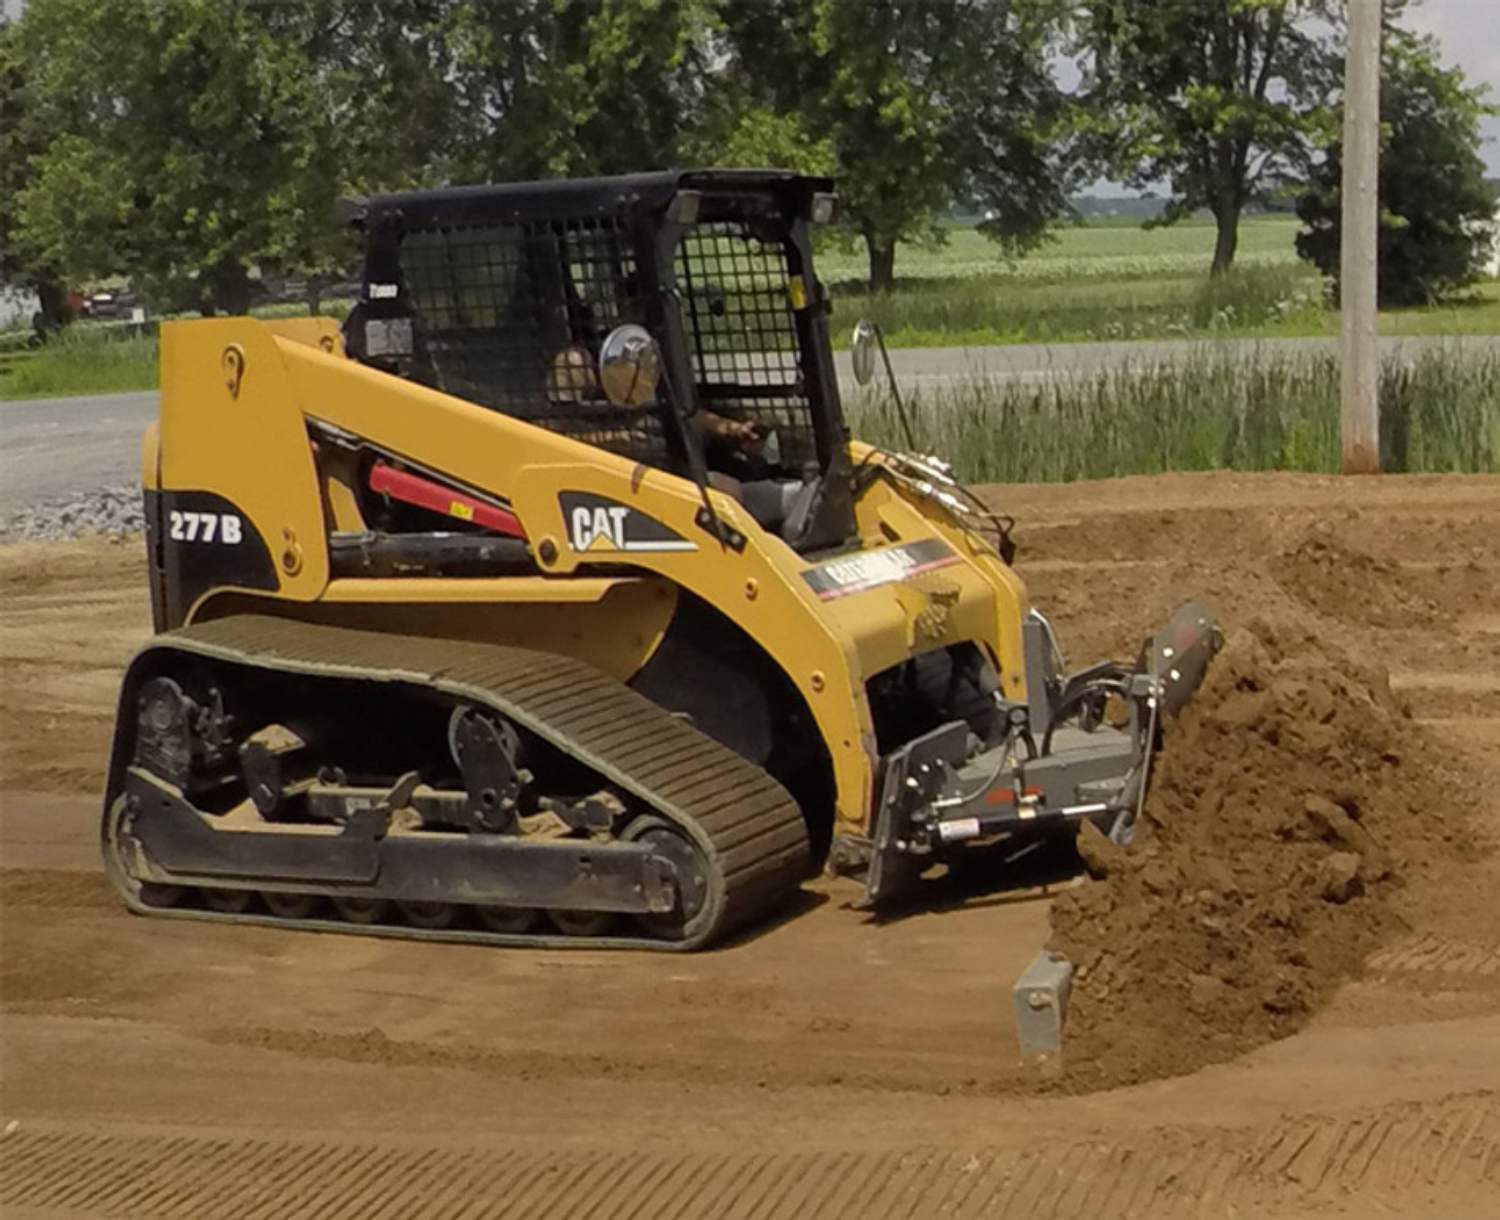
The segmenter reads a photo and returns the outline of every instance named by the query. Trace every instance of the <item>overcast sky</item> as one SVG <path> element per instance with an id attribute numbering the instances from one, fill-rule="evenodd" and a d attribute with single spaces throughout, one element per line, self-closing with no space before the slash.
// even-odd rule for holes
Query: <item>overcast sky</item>
<path id="1" fill-rule="evenodd" d="M 1471 84 L 1486 83 L 1489 87 L 1488 101 L 1500 104 L 1500 0 L 1420 0 L 1409 9 L 1405 24 L 1411 28 L 1434 35 L 1442 47 L 1444 64 L 1461 66 Z M 1487 139 L 1481 151 L 1492 175 L 1500 175 L 1500 115 L 1485 119 L 1482 130 Z"/>

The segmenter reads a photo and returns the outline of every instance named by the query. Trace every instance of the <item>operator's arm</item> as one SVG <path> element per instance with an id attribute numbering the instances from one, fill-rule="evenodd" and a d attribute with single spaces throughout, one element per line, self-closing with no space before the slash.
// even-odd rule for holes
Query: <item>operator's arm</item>
<path id="1" fill-rule="evenodd" d="M 750 452 L 763 439 L 759 428 L 753 421 L 731 419 L 706 409 L 699 409 L 694 416 L 706 438 L 725 442 L 741 451 Z"/>

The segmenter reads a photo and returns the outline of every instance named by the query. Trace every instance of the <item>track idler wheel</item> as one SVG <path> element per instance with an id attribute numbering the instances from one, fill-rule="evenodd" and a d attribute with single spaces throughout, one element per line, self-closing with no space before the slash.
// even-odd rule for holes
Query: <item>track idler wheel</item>
<path id="1" fill-rule="evenodd" d="M 181 886 L 141 881 L 132 875 L 121 845 L 121 838 L 129 819 L 129 798 L 121 796 L 112 804 L 102 830 L 103 854 L 107 876 L 130 905 L 166 908 L 178 905 L 184 896 L 184 890 Z"/>
<path id="2" fill-rule="evenodd" d="M 645 843 L 672 864 L 676 875 L 678 902 L 675 910 L 661 914 L 636 915 L 634 921 L 652 936 L 667 940 L 681 940 L 699 931 L 694 922 L 704 911 L 709 891 L 708 866 L 697 846 L 676 827 L 664 820 L 653 816 L 639 817 L 627 827 L 623 836 L 625 840 Z"/>

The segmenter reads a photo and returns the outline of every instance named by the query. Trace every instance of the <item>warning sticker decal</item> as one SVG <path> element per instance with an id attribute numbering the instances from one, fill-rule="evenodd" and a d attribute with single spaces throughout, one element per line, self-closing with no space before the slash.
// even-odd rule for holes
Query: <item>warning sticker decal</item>
<path id="1" fill-rule="evenodd" d="M 905 545 L 857 553 L 833 559 L 803 571 L 803 577 L 820 599 L 829 600 L 902 580 L 917 573 L 934 570 L 960 562 L 960 557 L 942 539 L 930 538 Z"/>

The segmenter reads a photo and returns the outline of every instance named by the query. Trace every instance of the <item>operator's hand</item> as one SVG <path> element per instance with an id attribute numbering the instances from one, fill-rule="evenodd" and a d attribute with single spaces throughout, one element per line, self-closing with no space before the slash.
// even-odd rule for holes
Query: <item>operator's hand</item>
<path id="1" fill-rule="evenodd" d="M 750 451 L 759 444 L 762 438 L 760 429 L 754 421 L 732 419 L 701 409 L 698 415 L 705 433 L 710 437 L 729 442 L 743 451 Z"/>

